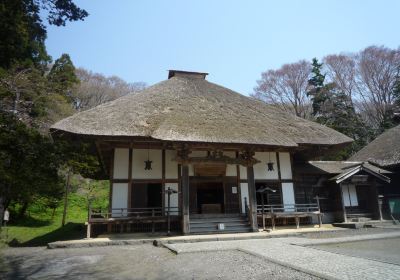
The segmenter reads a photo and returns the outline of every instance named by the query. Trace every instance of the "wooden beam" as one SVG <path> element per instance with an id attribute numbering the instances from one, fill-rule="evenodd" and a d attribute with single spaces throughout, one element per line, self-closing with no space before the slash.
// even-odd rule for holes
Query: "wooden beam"
<path id="1" fill-rule="evenodd" d="M 184 234 L 186 234 L 190 233 L 189 214 L 189 168 L 187 164 L 183 165 L 182 166 L 182 217 L 182 230 Z"/>
<path id="2" fill-rule="evenodd" d="M 236 180 L 238 195 L 239 209 L 239 213 L 242 213 L 242 200 L 241 191 L 240 174 L 240 165 L 236 165 L 236 171 L 237 173 Z M 236 150 L 236 158 L 240 157 L 239 156 L 239 154 Z"/>
<path id="3" fill-rule="evenodd" d="M 165 215 L 165 206 L 166 208 L 165 201 L 165 184 L 166 184 L 165 180 L 166 174 L 165 176 L 166 168 L 166 152 L 164 148 L 162 151 L 162 215 Z"/>
<path id="4" fill-rule="evenodd" d="M 132 208 L 132 203 L 131 199 L 132 197 L 132 167 L 133 153 L 132 148 L 129 148 L 129 154 L 128 171 L 128 204 L 127 202 L 128 208 Z"/>
<path id="5" fill-rule="evenodd" d="M 342 183 L 339 184 L 341 198 L 342 206 L 343 216 L 343 220 L 346 224 L 347 222 L 347 217 L 346 208 L 344 202 L 344 198 L 342 186 Z"/>
<path id="6" fill-rule="evenodd" d="M 257 211 L 256 189 L 255 185 L 254 174 L 254 170 L 253 166 L 248 166 L 247 169 L 247 176 L 248 188 L 249 202 L 251 218 L 251 227 L 252 231 L 257 232 L 258 232 Z"/>
<path id="7" fill-rule="evenodd" d="M 113 173 L 114 165 L 114 154 L 115 150 L 113 148 L 111 157 L 110 172 L 110 182 L 109 199 L 109 212 L 111 212 L 112 206 L 112 201 L 113 185 L 113 181 L 114 171 Z"/>

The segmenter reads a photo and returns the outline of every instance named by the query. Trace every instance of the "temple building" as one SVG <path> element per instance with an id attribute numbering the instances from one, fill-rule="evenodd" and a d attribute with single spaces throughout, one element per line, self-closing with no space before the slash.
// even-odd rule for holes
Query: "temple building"
<path id="1" fill-rule="evenodd" d="M 256 231 L 261 227 L 293 218 L 293 223 L 311 222 L 319 220 L 343 221 L 343 206 L 347 199 L 339 185 L 328 186 L 327 194 L 318 194 L 318 182 L 307 182 L 310 167 L 317 165 L 310 160 L 342 148 L 351 143 L 352 139 L 328 127 L 300 118 L 257 100 L 245 96 L 206 80 L 207 73 L 170 70 L 168 79 L 134 94 L 130 94 L 59 121 L 52 128 L 52 135 L 74 141 L 89 141 L 94 143 L 104 171 L 104 177 L 110 180 L 110 200 L 108 212 L 93 213 L 88 222 L 94 232 L 94 226 L 110 231 L 127 232 L 143 230 L 165 230 L 168 220 L 172 230 L 184 233 L 230 232 Z M 373 167 L 364 165 L 361 171 L 385 181 L 386 177 Z M 324 216 L 321 207 L 335 214 Z M 328 179 L 349 170 L 329 174 Z M 346 167 L 356 168 L 354 164 Z"/>

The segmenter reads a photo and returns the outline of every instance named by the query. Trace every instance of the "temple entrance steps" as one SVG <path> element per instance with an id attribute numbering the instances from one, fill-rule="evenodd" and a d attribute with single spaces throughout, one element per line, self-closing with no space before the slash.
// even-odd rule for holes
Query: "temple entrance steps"
<path id="1" fill-rule="evenodd" d="M 359 212 L 361 213 L 355 213 L 347 214 L 348 223 L 349 222 L 367 222 L 372 220 L 374 215 L 372 214 L 374 213 L 363 213 Z"/>
<path id="2" fill-rule="evenodd" d="M 242 215 L 238 214 L 212 214 L 204 215 L 194 214 L 190 216 L 190 234 L 202 234 L 225 233 L 234 233 L 251 232 L 251 228 L 247 216 Z"/>

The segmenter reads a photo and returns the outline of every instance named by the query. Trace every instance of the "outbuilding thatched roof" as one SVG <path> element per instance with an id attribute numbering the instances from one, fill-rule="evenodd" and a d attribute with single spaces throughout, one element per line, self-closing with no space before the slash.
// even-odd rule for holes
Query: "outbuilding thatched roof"
<path id="1" fill-rule="evenodd" d="M 367 161 L 379 166 L 384 167 L 390 167 L 400 165 L 400 125 L 388 130 L 379 136 L 365 147 L 358 152 L 350 158 L 350 160 Z"/>
<path id="2" fill-rule="evenodd" d="M 155 139 L 169 141 L 221 143 L 254 144 L 288 147 L 296 147 L 300 144 L 335 145 L 350 143 L 352 139 L 334 130 L 316 123 L 299 118 L 264 103 L 237 93 L 231 90 L 205 80 L 206 73 L 199 73 L 179 71 L 170 71 L 169 79 L 156 84 L 138 93 L 128 95 L 64 119 L 52 126 L 52 130 L 61 131 L 79 135 L 112 136 L 147 137 Z"/>

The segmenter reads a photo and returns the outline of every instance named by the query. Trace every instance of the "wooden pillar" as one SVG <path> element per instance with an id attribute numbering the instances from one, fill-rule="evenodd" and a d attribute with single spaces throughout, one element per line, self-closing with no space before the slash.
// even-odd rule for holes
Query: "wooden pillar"
<path id="1" fill-rule="evenodd" d="M 85 238 L 90 239 L 91 237 L 91 226 L 90 222 L 87 222 L 87 237 Z"/>
<path id="2" fill-rule="evenodd" d="M 344 197 L 343 192 L 342 185 L 341 183 L 339 184 L 341 199 L 342 208 L 343 216 L 343 222 L 346 223 L 347 223 L 347 215 L 344 201 Z"/>
<path id="3" fill-rule="evenodd" d="M 189 168 L 187 164 L 182 164 L 182 230 L 184 234 L 186 234 L 190 233 L 189 216 Z"/>
<path id="4" fill-rule="evenodd" d="M 254 171 L 254 170 L 252 165 L 247 167 L 247 175 L 248 185 L 249 205 L 251 217 L 251 227 L 252 231 L 258 231 L 257 212 L 256 188 L 255 186 Z"/>

